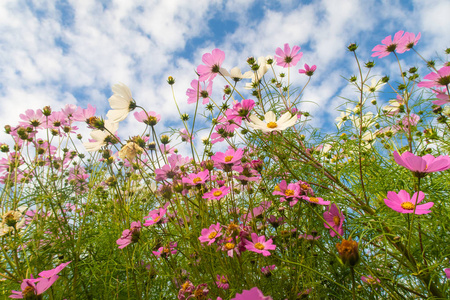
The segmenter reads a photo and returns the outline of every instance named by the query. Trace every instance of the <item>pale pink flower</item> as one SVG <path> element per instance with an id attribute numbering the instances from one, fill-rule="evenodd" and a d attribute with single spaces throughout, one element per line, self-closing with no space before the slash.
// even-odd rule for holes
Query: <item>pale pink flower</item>
<path id="1" fill-rule="evenodd" d="M 414 154 L 408 151 L 405 152 L 400 156 L 396 150 L 393 154 L 396 163 L 412 171 L 416 176 L 421 177 L 425 176 L 427 173 L 443 171 L 450 168 L 450 157 L 446 155 L 444 156 L 439 156 L 435 158 L 432 154 L 428 154 L 422 157 L 414 155 Z"/>
<path id="2" fill-rule="evenodd" d="M 153 111 L 147 111 L 149 112 L 141 111 L 135 111 L 133 115 L 137 121 L 143 123 L 147 125 L 152 126 L 156 125 L 161 119 L 161 116 L 155 112 Z"/>
<path id="3" fill-rule="evenodd" d="M 432 72 L 423 78 L 430 81 L 423 81 L 419 82 L 417 86 L 420 87 L 426 87 L 430 88 L 435 87 L 447 87 L 450 83 L 450 66 L 444 66 L 435 73 L 436 72 Z"/>
<path id="4" fill-rule="evenodd" d="M 378 278 L 374 278 L 370 275 L 366 276 L 368 277 L 365 276 L 361 276 L 361 280 L 366 283 L 370 285 L 375 285 L 381 282 Z"/>
<path id="5" fill-rule="evenodd" d="M 210 80 L 206 83 L 205 81 L 199 81 L 195 79 L 191 81 L 191 88 L 190 88 L 185 92 L 188 97 L 187 103 L 189 104 L 196 103 L 199 99 L 203 99 L 201 104 L 205 104 L 209 103 L 209 97 L 211 96 L 212 92 L 212 86 L 213 82 L 214 81 Z"/>
<path id="6" fill-rule="evenodd" d="M 34 279 L 32 275 L 30 279 L 23 279 L 21 286 L 22 291 L 12 291 L 13 294 L 9 296 L 10 298 L 21 299 L 25 298 L 26 299 L 38 299 L 37 295 L 38 296 L 42 295 L 46 290 L 50 288 L 53 283 L 60 277 L 57 275 L 55 275 L 50 278 L 40 278 Z"/>
<path id="7" fill-rule="evenodd" d="M 304 74 L 311 77 L 313 75 L 317 68 L 316 65 L 311 66 L 311 67 L 307 64 L 305 62 L 304 68 L 306 69 L 300 69 L 297 71 L 301 74 Z"/>
<path id="8" fill-rule="evenodd" d="M 73 120 L 76 121 L 86 121 L 90 118 L 95 116 L 96 108 L 93 106 L 89 104 L 88 105 L 87 109 L 84 109 L 80 107 L 78 107 L 76 111 L 73 115 Z"/>
<path id="9" fill-rule="evenodd" d="M 420 31 L 417 35 L 417 36 L 413 33 L 405 32 L 404 36 L 403 37 L 403 44 L 402 42 L 399 46 L 398 44 L 398 53 L 403 53 L 410 50 L 411 49 L 417 44 L 421 36 L 421 35 Z"/>
<path id="10" fill-rule="evenodd" d="M 225 58 L 225 54 L 222 50 L 218 49 L 214 49 L 211 53 L 207 53 L 203 54 L 202 59 L 204 65 L 199 65 L 197 68 L 197 72 L 200 76 L 199 79 L 200 81 L 213 80 L 221 70 L 221 66 Z"/>
<path id="11" fill-rule="evenodd" d="M 281 66 L 285 68 L 293 66 L 296 66 L 303 54 L 303 52 L 299 52 L 301 48 L 300 46 L 294 46 L 291 52 L 291 48 L 287 42 L 284 46 L 284 50 L 282 50 L 279 46 L 276 50 L 276 54 L 274 57 L 277 63 L 277 65 Z"/>
<path id="12" fill-rule="evenodd" d="M 165 220 L 163 218 L 167 211 L 166 207 L 164 207 L 150 211 L 148 215 L 143 218 L 146 219 L 147 219 L 144 224 L 144 226 L 151 226 L 151 225 L 163 223 Z"/>
<path id="13" fill-rule="evenodd" d="M 373 48 L 372 51 L 374 52 L 371 57 L 377 57 L 382 58 L 397 50 L 398 53 L 402 53 L 404 52 L 404 48 L 405 40 L 403 39 L 403 35 L 404 31 L 399 31 L 394 35 L 394 39 L 392 39 L 391 35 L 388 36 L 381 41 L 382 45 L 378 45 Z"/>

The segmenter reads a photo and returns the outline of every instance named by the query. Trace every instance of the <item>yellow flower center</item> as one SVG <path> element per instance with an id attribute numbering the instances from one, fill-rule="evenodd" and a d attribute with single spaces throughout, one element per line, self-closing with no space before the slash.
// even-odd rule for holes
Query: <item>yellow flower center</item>
<path id="1" fill-rule="evenodd" d="M 340 217 L 339 216 L 335 216 L 334 215 L 333 220 L 335 224 L 335 225 L 339 225 L 340 223 Z"/>
<path id="2" fill-rule="evenodd" d="M 257 243 L 254 245 L 256 249 L 261 250 L 265 249 L 264 248 L 264 245 L 258 242 L 259 243 Z"/>
<path id="3" fill-rule="evenodd" d="M 309 188 L 309 186 L 305 184 L 301 184 L 301 188 L 304 189 L 304 190 Z"/>
<path id="4" fill-rule="evenodd" d="M 282 190 L 280 188 L 277 184 L 274 189 L 274 191 L 278 191 L 278 192 Z"/>
<path id="5" fill-rule="evenodd" d="M 223 278 L 219 281 L 222 281 L 220 282 L 225 284 L 228 283 L 227 279 L 226 278 Z"/>
<path id="6" fill-rule="evenodd" d="M 217 233 L 218 232 L 212 231 L 214 232 L 211 232 L 208 236 L 209 239 L 212 239 L 216 237 Z"/>
<path id="7" fill-rule="evenodd" d="M 153 219 L 153 220 L 155 223 L 159 221 L 160 220 L 160 216 L 158 216 Z"/>
<path id="8" fill-rule="evenodd" d="M 224 160 L 226 161 L 224 162 L 230 162 L 233 158 L 233 156 L 229 155 L 230 156 L 226 156 Z"/>
<path id="9" fill-rule="evenodd" d="M 189 287 L 190 283 L 191 282 L 187 281 L 183 284 L 182 285 L 182 289 L 183 291 L 187 289 Z"/>
<path id="10" fill-rule="evenodd" d="M 227 250 L 231 250 L 235 248 L 235 244 L 233 243 L 227 243 L 226 242 L 225 247 Z"/>
<path id="11" fill-rule="evenodd" d="M 366 282 L 369 284 L 374 284 L 378 282 L 374 279 L 372 278 L 366 278 Z"/>
<path id="12" fill-rule="evenodd" d="M 218 191 L 213 192 L 213 194 L 216 198 L 217 197 L 222 195 L 222 191 L 220 190 L 216 190 Z"/>
<path id="13" fill-rule="evenodd" d="M 201 178 L 199 177 L 197 177 L 193 179 L 193 183 L 196 184 L 201 181 Z"/>
<path id="14" fill-rule="evenodd" d="M 415 207 L 413 203 L 406 201 L 408 202 L 405 202 L 401 203 L 401 207 L 406 210 L 414 210 L 414 206 Z"/>
<path id="15" fill-rule="evenodd" d="M 268 124 L 267 122 L 267 127 L 270 128 L 276 128 L 278 126 L 276 122 L 269 122 Z"/>
<path id="16" fill-rule="evenodd" d="M 319 199 L 315 197 L 310 197 L 309 200 L 311 202 L 318 203 L 319 201 Z"/>
<path id="17" fill-rule="evenodd" d="M 290 189 L 286 189 L 285 191 L 285 195 L 288 196 L 293 196 L 294 195 L 294 191 Z"/>

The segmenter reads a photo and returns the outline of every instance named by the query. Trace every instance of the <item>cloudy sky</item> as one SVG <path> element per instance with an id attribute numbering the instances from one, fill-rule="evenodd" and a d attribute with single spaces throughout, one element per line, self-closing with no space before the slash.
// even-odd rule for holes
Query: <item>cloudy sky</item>
<path id="1" fill-rule="evenodd" d="M 201 55 L 217 47 L 227 53 L 223 67 L 230 69 L 235 66 L 247 71 L 246 57 L 274 55 L 276 47 L 283 47 L 284 43 L 301 46 L 304 55 L 296 69 L 305 63 L 317 65 L 317 71 L 303 98 L 306 102 L 302 108 L 311 112 L 315 123 L 320 125 L 323 120 L 333 120 L 339 113 L 335 110 L 343 101 L 338 95 L 348 96 L 351 91 L 341 76 L 350 77 L 355 71 L 354 61 L 346 49 L 348 44 L 356 41 L 359 45 L 358 53 L 363 61 L 371 60 L 371 49 L 385 37 L 401 30 L 423 34 L 417 48 L 425 57 L 430 57 L 437 52 L 442 55 L 445 48 L 450 47 L 450 4 L 448 0 L 407 1 L 385 0 L 338 0 L 299 1 L 291 0 L 194 0 L 149 0 L 145 1 L 121 0 L 102 1 L 86 0 L 1 0 L 0 8 L 0 126 L 17 124 L 19 114 L 29 108 L 36 109 L 51 105 L 56 111 L 69 102 L 86 108 L 88 103 L 96 106 L 98 115 L 106 115 L 112 85 L 121 81 L 129 86 L 138 104 L 161 114 L 164 125 L 170 125 L 178 118 L 170 88 L 165 82 L 169 74 L 176 79 L 175 94 L 182 112 L 192 112 L 193 106 L 186 103 L 186 91 L 192 79 L 196 78 L 194 70 L 201 62 Z M 395 71 L 395 62 L 392 55 L 382 59 L 374 58 L 377 65 L 374 72 L 384 76 L 389 69 Z M 226 81 L 217 78 L 214 83 L 215 94 L 219 95 Z M 402 57 L 412 66 L 420 60 L 411 52 Z M 134 122 L 134 118 L 123 123 L 122 130 L 129 130 Z"/>

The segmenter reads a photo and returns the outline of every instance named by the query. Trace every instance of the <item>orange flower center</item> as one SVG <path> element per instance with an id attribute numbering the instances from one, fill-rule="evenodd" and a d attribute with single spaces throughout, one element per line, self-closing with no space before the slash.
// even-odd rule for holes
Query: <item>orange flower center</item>
<path id="1" fill-rule="evenodd" d="M 278 192 L 282 190 L 280 188 L 277 184 L 274 189 L 274 191 L 278 191 Z"/>
<path id="2" fill-rule="evenodd" d="M 259 250 L 263 250 L 265 248 L 264 245 L 258 242 L 258 243 L 255 244 L 254 247 Z"/>
<path id="3" fill-rule="evenodd" d="M 233 158 L 233 156 L 229 155 L 230 156 L 226 156 L 224 160 L 226 161 L 224 162 L 230 162 Z"/>
<path id="4" fill-rule="evenodd" d="M 304 190 L 309 188 L 309 186 L 305 184 L 301 184 L 301 188 L 304 189 Z"/>
<path id="5" fill-rule="evenodd" d="M 193 179 L 193 183 L 196 184 L 201 181 L 201 178 L 199 177 L 197 177 Z"/>
<path id="6" fill-rule="evenodd" d="M 267 127 L 270 128 L 276 128 L 278 126 L 276 122 L 269 122 L 268 124 L 267 122 Z"/>
<path id="7" fill-rule="evenodd" d="M 222 195 L 222 191 L 220 190 L 216 190 L 218 191 L 213 192 L 213 194 L 216 198 L 217 197 Z"/>
<path id="8" fill-rule="evenodd" d="M 214 232 L 211 232 L 208 236 L 209 239 L 212 239 L 216 237 L 217 233 L 218 232 L 212 231 Z"/>
<path id="9" fill-rule="evenodd" d="M 340 217 L 339 216 L 335 216 L 334 215 L 333 220 L 335 224 L 335 225 L 339 225 L 340 223 Z"/>
<path id="10" fill-rule="evenodd" d="M 402 203 L 401 202 L 401 207 L 406 210 L 414 210 L 414 206 L 415 207 L 413 203 L 407 201 Z"/>
<path id="11" fill-rule="evenodd" d="M 227 250 L 231 250 L 235 248 L 235 244 L 233 243 L 227 243 L 226 242 L 225 247 Z"/>
<path id="12" fill-rule="evenodd" d="M 311 202 L 318 203 L 319 201 L 319 199 L 315 197 L 310 197 L 309 200 Z M 334 218 L 333 219 L 334 221 Z"/>
<path id="13" fill-rule="evenodd" d="M 288 196 L 293 196 L 294 195 L 294 191 L 290 189 L 286 189 L 285 191 L 285 195 Z"/>

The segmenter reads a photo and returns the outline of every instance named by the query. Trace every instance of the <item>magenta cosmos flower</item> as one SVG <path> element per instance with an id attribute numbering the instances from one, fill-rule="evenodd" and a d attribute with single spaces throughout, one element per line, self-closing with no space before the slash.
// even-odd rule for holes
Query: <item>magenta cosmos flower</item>
<path id="1" fill-rule="evenodd" d="M 230 285 L 229 284 L 228 280 L 226 275 L 217 275 L 217 279 L 216 283 L 217 287 L 226 290 L 228 290 Z"/>
<path id="2" fill-rule="evenodd" d="M 219 188 L 214 188 L 210 191 L 204 194 L 202 198 L 204 199 L 213 200 L 219 200 L 226 196 L 230 191 L 230 188 L 225 186 L 223 186 Z"/>
<path id="3" fill-rule="evenodd" d="M 334 203 L 333 202 L 323 214 L 323 216 L 326 222 L 324 224 L 325 228 L 330 228 L 329 232 L 332 238 L 336 235 L 336 230 L 341 236 L 343 233 L 343 222 L 345 218 L 344 216 L 339 210 L 338 206 Z"/>
<path id="4" fill-rule="evenodd" d="M 316 70 L 316 65 L 311 66 L 311 67 L 307 64 L 305 64 L 304 67 L 306 69 L 300 69 L 297 71 L 301 74 L 304 74 L 308 76 L 312 76 Z"/>
<path id="5" fill-rule="evenodd" d="M 303 52 L 299 52 L 301 48 L 300 46 L 294 46 L 291 52 L 291 48 L 287 42 L 284 46 L 284 50 L 282 50 L 279 46 L 276 50 L 276 55 L 273 57 L 276 59 L 277 65 L 281 66 L 285 68 L 293 66 L 296 66 L 303 54 Z"/>
<path id="6" fill-rule="evenodd" d="M 314 197 L 302 196 L 301 198 L 311 203 L 321 205 L 329 205 L 330 203 L 330 201 L 326 201 L 319 197 Z"/>
<path id="7" fill-rule="evenodd" d="M 166 208 L 158 208 L 160 209 L 153 210 L 149 212 L 148 216 L 144 217 L 144 219 L 147 219 L 144 224 L 145 227 L 150 226 L 158 223 L 162 223 L 164 221 L 163 216 L 166 214 L 167 210 Z"/>
<path id="8" fill-rule="evenodd" d="M 252 289 L 248 290 L 244 290 L 243 289 L 242 294 L 237 293 L 235 297 L 230 300 L 270 300 L 274 299 L 270 296 L 264 296 L 261 290 L 258 289 L 260 288 L 254 287 Z"/>
<path id="9" fill-rule="evenodd" d="M 258 237 L 257 233 L 252 233 L 251 235 L 252 241 L 245 240 L 245 247 L 247 250 L 262 254 L 264 255 L 262 256 L 269 256 L 272 254 L 267 250 L 275 250 L 276 246 L 277 245 L 273 245 L 273 243 L 272 239 L 266 240 L 265 236 L 262 236 Z"/>
<path id="10" fill-rule="evenodd" d="M 380 281 L 378 278 L 374 278 L 370 275 L 366 276 L 368 277 L 364 276 L 361 276 L 361 280 L 366 283 L 370 285 L 375 285 L 381 282 Z"/>
<path id="11" fill-rule="evenodd" d="M 204 65 L 199 65 L 197 68 L 197 72 L 200 76 L 199 79 L 200 81 L 213 80 L 220 71 L 223 62 L 225 58 L 225 54 L 222 50 L 218 49 L 214 49 L 211 53 L 207 53 L 203 54 L 202 59 Z"/>
<path id="12" fill-rule="evenodd" d="M 400 156 L 396 150 L 393 154 L 396 163 L 410 170 L 418 177 L 424 177 L 427 173 L 443 171 L 450 168 L 450 157 L 446 155 L 444 156 L 439 156 L 435 158 L 432 154 L 428 154 L 422 157 L 414 155 L 414 154 L 408 151 L 405 152 Z"/>
<path id="13" fill-rule="evenodd" d="M 212 93 L 212 86 L 213 82 L 211 80 L 207 82 L 203 81 L 199 82 L 199 81 L 194 79 L 191 83 L 191 88 L 186 91 L 186 94 L 188 97 L 187 103 L 189 104 L 196 103 L 199 99 L 203 99 L 201 103 L 205 104 L 209 103 L 209 98 Z"/>
<path id="14" fill-rule="evenodd" d="M 405 40 L 403 39 L 403 35 L 404 31 L 399 31 L 394 35 L 394 39 L 392 39 L 391 35 L 388 36 L 381 41 L 382 45 L 378 45 L 373 48 L 372 51 L 374 52 L 371 57 L 377 57 L 382 58 L 397 50 L 398 53 L 402 53 L 405 51 L 403 45 L 405 44 Z"/>
<path id="15" fill-rule="evenodd" d="M 431 213 L 430 209 L 434 204 L 433 202 L 425 203 L 427 204 L 417 205 L 419 203 L 423 200 L 425 196 L 423 192 L 420 191 L 415 193 L 410 198 L 410 194 L 406 191 L 401 189 L 398 194 L 394 192 L 390 191 L 387 194 L 387 199 L 384 199 L 385 204 L 392 209 L 398 212 L 403 213 L 414 213 L 418 215 Z"/>
<path id="16" fill-rule="evenodd" d="M 41 295 L 48 289 L 52 286 L 55 281 L 59 278 L 58 275 L 55 275 L 50 278 L 40 278 L 34 279 L 31 274 L 31 279 L 24 279 L 21 284 L 21 291 L 11 291 L 12 293 L 8 298 L 23 299 L 41 299 L 37 297 Z"/>
<path id="17" fill-rule="evenodd" d="M 200 242 L 203 243 L 208 242 L 208 245 L 210 245 L 215 242 L 216 238 L 220 237 L 222 235 L 221 231 L 222 227 L 221 227 L 220 223 L 216 223 L 218 224 L 213 224 L 208 228 L 203 228 L 201 232 L 201 236 L 199 238 Z"/>
<path id="18" fill-rule="evenodd" d="M 122 234 L 121 238 L 119 238 L 116 242 L 119 247 L 117 248 L 122 249 L 131 243 L 135 243 L 138 242 L 140 234 L 141 226 L 140 220 L 136 222 L 132 222 L 130 228 L 123 231 Z"/>
<path id="19" fill-rule="evenodd" d="M 49 270 L 43 271 L 42 272 L 38 274 L 40 277 L 46 278 L 50 278 L 56 275 L 61 271 L 69 264 L 72 262 L 70 260 L 69 262 L 63 263 L 62 263 L 57 267 L 53 269 Z"/>
<path id="20" fill-rule="evenodd" d="M 170 255 L 173 255 L 177 253 L 177 250 L 175 249 L 177 246 L 177 242 L 170 242 L 167 246 L 161 247 L 156 251 L 152 251 L 153 254 L 158 257 L 166 257 Z"/>
<path id="21" fill-rule="evenodd" d="M 241 164 L 241 158 L 242 160 L 244 154 L 244 150 L 240 148 L 236 150 L 235 151 L 232 147 L 225 152 L 226 153 L 219 152 L 215 153 L 211 158 L 215 163 L 215 166 L 222 169 L 227 172 L 234 170 L 238 172 L 244 171 L 242 170 L 244 169 L 240 166 Z"/>
<path id="22" fill-rule="evenodd" d="M 426 87 L 430 88 L 435 87 L 445 87 L 450 84 L 450 66 L 445 66 L 443 67 L 437 71 L 437 73 L 433 72 L 425 76 L 424 79 L 428 80 L 430 81 L 422 81 L 418 83 L 418 87 Z"/>
<path id="23" fill-rule="evenodd" d="M 184 177 L 182 178 L 182 182 L 193 186 L 206 183 L 206 182 L 209 178 L 209 171 L 207 170 L 205 170 L 198 173 L 192 173 L 187 176 L 189 177 Z"/>

